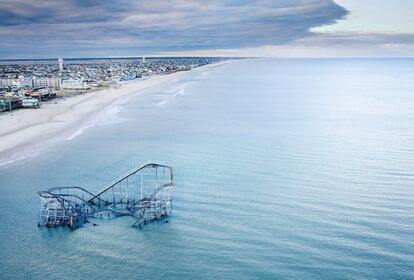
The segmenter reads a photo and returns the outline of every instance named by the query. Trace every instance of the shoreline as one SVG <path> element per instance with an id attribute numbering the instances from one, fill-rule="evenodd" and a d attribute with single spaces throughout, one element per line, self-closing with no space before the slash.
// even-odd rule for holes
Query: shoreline
<path id="1" fill-rule="evenodd" d="M 49 102 L 43 103 L 41 108 L 37 109 L 22 109 L 0 114 L 0 166 L 8 165 L 19 160 L 34 156 L 51 146 L 52 143 L 56 143 L 62 140 L 71 140 L 92 126 L 91 122 L 118 104 L 124 98 L 129 98 L 139 96 L 143 90 L 159 85 L 184 76 L 195 71 L 219 66 L 231 62 L 231 60 L 207 65 L 195 68 L 189 71 L 181 71 L 164 75 L 157 75 L 135 81 L 131 81 L 119 84 L 114 87 L 100 90 L 93 92 L 70 97 L 55 99 Z"/>

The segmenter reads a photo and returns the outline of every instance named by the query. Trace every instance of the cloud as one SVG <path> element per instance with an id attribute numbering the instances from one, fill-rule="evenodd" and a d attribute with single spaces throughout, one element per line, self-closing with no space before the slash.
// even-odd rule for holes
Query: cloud
<path id="1" fill-rule="evenodd" d="M 69 0 L 65 1 L 45 0 L 40 1 L 20 0 L 9 1 L 0 0 L 0 56 L 29 54 L 41 56 L 59 55 L 76 56 L 82 53 L 106 53 L 114 55 L 121 53 L 135 54 L 139 51 L 155 52 L 166 51 L 182 51 L 220 49 L 249 48 L 267 45 L 276 45 L 285 44 L 311 35 L 310 29 L 318 26 L 331 24 L 344 17 L 348 12 L 331 0 L 223 0 L 197 1 L 179 0 L 159 1 L 153 0 L 135 1 L 119 0 L 113 1 L 85 0 Z"/>
<path id="2" fill-rule="evenodd" d="M 327 58 L 350 57 L 414 57 L 414 34 L 384 33 L 341 32 L 330 33 L 325 32 L 323 33 L 314 33 L 308 36 L 283 44 L 233 49 L 223 49 L 195 50 L 183 52 L 176 52 L 172 51 L 160 53 L 165 56 L 228 56 L 254 56 L 269 57 L 292 58 Z"/>
<path id="3" fill-rule="evenodd" d="M 388 32 L 379 33 L 357 32 L 324 32 L 322 33 L 315 33 L 311 36 L 298 40 L 294 43 L 309 46 L 314 46 L 318 47 L 322 46 L 337 47 L 362 47 L 366 46 L 369 47 L 383 45 L 414 45 L 414 34 L 406 33 L 405 34 Z"/>

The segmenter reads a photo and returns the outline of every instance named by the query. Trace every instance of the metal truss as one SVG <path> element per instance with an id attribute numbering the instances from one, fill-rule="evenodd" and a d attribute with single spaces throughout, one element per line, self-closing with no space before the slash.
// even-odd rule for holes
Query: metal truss
<path id="1" fill-rule="evenodd" d="M 37 193 L 41 200 L 41 207 L 39 213 L 38 225 L 50 227 L 59 226 L 68 226 L 73 229 L 78 228 L 92 218 L 104 219 L 108 219 L 121 216 L 130 216 L 135 218 L 136 220 L 133 226 L 141 227 L 149 221 L 160 219 L 170 214 L 172 206 L 172 200 L 171 196 L 174 183 L 173 171 L 172 167 L 151 162 L 143 165 L 105 187 L 96 194 L 89 191 L 82 187 L 53 187 L 46 191 L 40 191 Z"/>

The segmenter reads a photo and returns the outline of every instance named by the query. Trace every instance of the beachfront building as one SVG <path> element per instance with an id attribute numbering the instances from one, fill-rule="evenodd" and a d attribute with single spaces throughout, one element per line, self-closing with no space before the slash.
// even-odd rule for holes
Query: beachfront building
<path id="1" fill-rule="evenodd" d="M 60 88 L 69 90 L 70 89 L 82 90 L 90 88 L 90 87 L 86 82 L 79 80 L 72 79 L 68 79 L 66 80 L 62 80 L 61 83 Z"/>
<path id="2" fill-rule="evenodd" d="M 32 80 L 32 86 L 33 88 L 46 87 L 58 89 L 61 87 L 61 79 L 57 78 L 35 78 L 33 79 Z"/>
<path id="3" fill-rule="evenodd" d="M 6 78 L 4 79 L 0 79 L 0 87 L 4 88 L 7 87 L 11 87 L 15 86 L 20 87 L 21 85 L 21 81 L 20 79 L 16 79 Z"/>
<path id="4" fill-rule="evenodd" d="M 23 87 L 28 87 L 28 88 L 32 87 L 32 78 L 28 77 L 21 77 L 20 80 L 20 86 Z"/>

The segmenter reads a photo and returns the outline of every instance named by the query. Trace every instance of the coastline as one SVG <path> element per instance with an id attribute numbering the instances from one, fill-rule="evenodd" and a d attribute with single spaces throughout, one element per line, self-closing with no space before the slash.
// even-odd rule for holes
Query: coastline
<path id="1" fill-rule="evenodd" d="M 212 67 L 216 67 L 232 61 L 224 61 L 195 68 L 189 71 L 182 71 L 164 75 L 156 75 L 140 80 L 118 84 L 116 87 L 62 99 L 55 99 L 54 101 L 43 103 L 41 108 L 37 109 L 22 109 L 0 114 L 0 166 L 7 165 L 18 160 L 33 156 L 38 152 L 60 141 L 65 139 L 69 140 L 75 138 L 74 134 L 77 134 L 79 129 L 83 128 L 81 133 L 89 127 L 88 123 L 97 118 L 101 114 L 107 112 L 122 98 L 134 97 L 140 95 L 144 89 L 159 85 L 175 79 L 180 78 L 189 73 L 193 73 L 199 69 L 206 69 Z"/>

